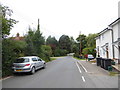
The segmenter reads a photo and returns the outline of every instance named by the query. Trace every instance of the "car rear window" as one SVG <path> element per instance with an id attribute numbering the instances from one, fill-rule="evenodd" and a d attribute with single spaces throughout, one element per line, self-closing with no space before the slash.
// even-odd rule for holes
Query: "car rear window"
<path id="1" fill-rule="evenodd" d="M 29 62 L 29 58 L 20 58 L 16 59 L 14 63 L 24 63 Z"/>

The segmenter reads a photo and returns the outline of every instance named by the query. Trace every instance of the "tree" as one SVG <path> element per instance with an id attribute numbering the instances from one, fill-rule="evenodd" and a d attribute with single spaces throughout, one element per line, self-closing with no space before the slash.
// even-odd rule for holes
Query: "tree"
<path id="1" fill-rule="evenodd" d="M 97 34 L 89 34 L 86 38 L 87 43 L 86 44 L 87 47 L 94 47 L 95 49 L 96 45 L 96 43 L 95 36 L 96 38 Z"/>
<path id="2" fill-rule="evenodd" d="M 72 52 L 76 53 L 78 50 L 77 44 L 74 39 L 73 37 L 70 37 L 71 50 L 71 52 Z"/>
<path id="3" fill-rule="evenodd" d="M 52 54 L 52 50 L 50 46 L 46 45 L 42 45 L 41 47 L 42 51 L 41 55 L 44 60 L 49 61 L 50 61 L 50 57 Z"/>
<path id="4" fill-rule="evenodd" d="M 96 51 L 95 50 L 96 46 L 96 42 L 95 37 L 98 35 L 96 34 L 89 34 L 86 38 L 87 44 L 86 42 L 86 47 L 83 52 L 85 55 L 85 53 L 94 55 L 95 58 L 96 55 Z M 86 51 L 87 49 L 87 53 Z"/>
<path id="5" fill-rule="evenodd" d="M 10 31 L 14 25 L 15 24 L 18 22 L 16 20 L 11 18 L 11 16 L 13 12 L 11 9 L 8 8 L 10 7 L 4 6 L 0 4 L 0 26 L 3 26 L 1 27 L 0 28 L 2 28 L 2 32 L 0 29 L 0 33 L 2 40 L 0 40 L 0 46 L 2 46 L 2 51 L 0 49 L 0 52 L 2 52 L 2 73 L 2 77 L 5 76 L 11 75 L 12 73 L 11 68 L 10 70 L 13 61 L 23 53 L 23 49 L 25 48 L 25 44 L 24 42 L 20 42 L 14 41 L 10 39 L 4 38 L 7 37 L 10 33 Z"/>
<path id="6" fill-rule="evenodd" d="M 80 34 L 78 38 L 77 36 L 77 40 L 76 38 L 77 42 L 80 42 L 78 43 L 79 49 L 80 52 L 80 44 L 81 42 L 81 53 L 82 51 L 86 46 L 87 41 L 86 40 L 86 35 L 82 34 L 81 35 Z"/>
<path id="7" fill-rule="evenodd" d="M 3 73 L 2 74 L 3 76 L 7 76 L 12 74 L 12 72 L 10 68 L 11 68 L 12 64 L 16 58 L 21 57 L 19 56 L 24 56 L 24 51 L 26 47 L 26 43 L 23 41 L 19 41 L 8 39 L 3 39 L 2 44 L 3 44 L 2 49 L 2 67 L 3 65 L 2 69 Z"/>
<path id="8" fill-rule="evenodd" d="M 27 35 L 26 36 L 25 41 L 27 42 L 27 46 L 26 51 L 27 49 L 26 54 L 27 55 L 35 55 L 40 56 L 42 51 L 41 49 L 41 45 L 44 45 L 45 41 L 44 36 L 43 38 L 41 31 L 40 33 L 39 20 L 38 18 L 38 22 L 37 29 L 38 30 L 34 31 L 29 27 L 29 30 Z M 27 52 L 28 51 L 30 52 Z"/>
<path id="9" fill-rule="evenodd" d="M 0 19 L 2 22 L 2 38 L 4 38 L 11 33 L 10 32 L 10 31 L 14 25 L 15 24 L 19 21 L 15 21 L 17 20 L 11 18 L 11 16 L 13 12 L 11 9 L 8 8 L 10 7 L 4 6 L 0 4 L 0 9 L 2 12 L 2 17 L 1 15 Z"/>
<path id="10" fill-rule="evenodd" d="M 34 42 L 33 44 L 34 36 L 34 30 L 33 32 L 29 26 L 29 30 L 28 33 L 25 37 L 25 42 L 26 40 L 27 46 L 25 51 L 25 55 L 37 55 L 35 49 Z M 29 51 L 29 52 L 28 53 L 28 51 Z"/>
<path id="11" fill-rule="evenodd" d="M 58 48 L 58 42 L 55 37 L 53 37 L 49 36 L 46 40 L 46 45 L 49 45 L 51 47 L 53 56 L 55 55 L 55 50 L 57 46 Z"/>
<path id="12" fill-rule="evenodd" d="M 67 50 L 69 52 L 71 52 L 71 44 L 69 36 L 65 35 L 62 35 L 59 40 L 60 49 Z"/>

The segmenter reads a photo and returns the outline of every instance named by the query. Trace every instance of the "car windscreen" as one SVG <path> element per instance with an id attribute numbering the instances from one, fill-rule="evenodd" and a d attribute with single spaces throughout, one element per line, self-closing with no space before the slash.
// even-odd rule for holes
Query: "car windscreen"
<path id="1" fill-rule="evenodd" d="M 14 63 L 24 63 L 29 62 L 29 58 L 20 58 L 16 59 Z"/>

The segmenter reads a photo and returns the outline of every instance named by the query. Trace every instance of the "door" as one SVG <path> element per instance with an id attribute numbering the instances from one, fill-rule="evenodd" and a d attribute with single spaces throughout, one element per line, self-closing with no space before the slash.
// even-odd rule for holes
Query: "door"
<path id="1" fill-rule="evenodd" d="M 109 58 L 109 55 L 108 46 L 106 46 L 106 57 Z"/>
<path id="2" fill-rule="evenodd" d="M 40 68 L 43 67 L 43 63 L 41 59 L 39 57 L 38 60 L 39 66 Z"/>
<path id="3" fill-rule="evenodd" d="M 39 65 L 38 63 L 38 59 L 36 58 L 32 58 L 32 60 L 34 63 L 35 68 L 38 69 Z"/>

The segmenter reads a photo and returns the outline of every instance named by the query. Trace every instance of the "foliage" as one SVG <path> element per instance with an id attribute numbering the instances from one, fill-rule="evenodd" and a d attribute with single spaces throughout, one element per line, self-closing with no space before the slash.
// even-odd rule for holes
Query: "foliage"
<path id="1" fill-rule="evenodd" d="M 79 58 L 79 53 L 75 53 L 74 56 L 75 57 Z"/>
<path id="2" fill-rule="evenodd" d="M 59 56 L 66 56 L 68 52 L 68 51 L 63 49 L 57 48 L 55 50 L 55 55 L 53 55 L 58 57 Z"/>
<path id="3" fill-rule="evenodd" d="M 27 46 L 25 50 L 25 55 L 37 55 L 35 49 L 33 41 L 34 37 L 34 31 L 33 31 L 29 28 L 28 34 L 25 36 L 25 40 L 27 44 Z M 29 52 L 28 53 L 28 51 L 29 51 Z"/>
<path id="4" fill-rule="evenodd" d="M 77 47 L 77 43 L 75 41 L 73 37 L 70 37 L 71 50 L 71 52 L 72 52 L 76 53 L 77 52 L 79 48 Z"/>
<path id="5" fill-rule="evenodd" d="M 96 45 L 96 43 L 95 36 L 96 38 L 97 34 L 89 34 L 86 38 L 87 44 L 86 42 L 86 47 L 94 47 L 95 49 Z"/>
<path id="6" fill-rule="evenodd" d="M 29 26 L 29 29 L 28 33 L 25 37 L 25 41 L 27 42 L 27 46 L 25 54 L 28 55 L 35 55 L 40 56 L 41 52 L 42 52 L 41 47 L 41 45 L 44 45 L 45 41 L 44 36 L 43 38 L 41 31 L 40 33 L 39 24 L 39 18 L 38 21 L 38 27 L 36 31 L 33 31 Z M 28 51 L 29 51 L 29 52 L 28 53 Z"/>
<path id="7" fill-rule="evenodd" d="M 49 36 L 46 41 L 46 45 L 49 45 L 51 47 L 52 51 L 52 55 L 54 56 L 55 54 L 55 50 L 57 46 L 58 48 L 58 42 L 55 37 L 53 37 Z"/>
<path id="8" fill-rule="evenodd" d="M 2 38 L 4 38 L 11 33 L 10 32 L 10 31 L 14 25 L 15 24 L 19 21 L 15 21 L 17 20 L 11 18 L 11 16 L 13 12 L 11 9 L 8 8 L 10 7 L 4 6 L 0 4 L 0 8 L 2 11 L 2 17 L 1 16 L 0 18 L 2 18 L 2 34 Z"/>
<path id="9" fill-rule="evenodd" d="M 82 51 L 86 46 L 87 41 L 86 40 L 86 35 L 82 34 L 80 36 L 79 34 L 79 38 L 78 36 L 76 40 L 77 40 L 78 43 L 79 41 L 78 45 L 79 43 L 79 48 L 80 48 L 80 42 L 81 44 L 81 53 Z M 80 49 L 78 50 L 80 51 Z"/>
<path id="10" fill-rule="evenodd" d="M 82 55 L 91 54 L 95 57 L 96 56 L 95 52 L 94 48 L 95 49 L 94 47 L 90 47 L 88 48 L 84 48 L 82 52 L 84 54 Z"/>
<path id="11" fill-rule="evenodd" d="M 26 43 L 23 41 L 17 41 L 9 39 L 4 39 L 2 42 L 3 45 L 2 50 L 2 66 L 3 76 L 6 76 L 12 74 L 12 72 L 10 68 L 11 68 L 12 64 L 16 58 L 21 57 L 19 56 L 24 56 L 24 51 L 26 47 Z"/>
<path id="12" fill-rule="evenodd" d="M 67 50 L 69 54 L 70 51 L 71 53 L 71 44 L 69 36 L 65 35 L 62 35 L 59 40 L 60 49 Z"/>
<path id="13" fill-rule="evenodd" d="M 41 46 L 42 50 L 41 55 L 40 53 L 41 58 L 47 61 L 50 61 L 51 60 L 50 57 L 52 54 L 52 50 L 50 46 L 46 45 L 43 45 Z"/>

